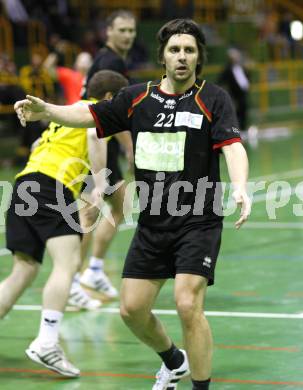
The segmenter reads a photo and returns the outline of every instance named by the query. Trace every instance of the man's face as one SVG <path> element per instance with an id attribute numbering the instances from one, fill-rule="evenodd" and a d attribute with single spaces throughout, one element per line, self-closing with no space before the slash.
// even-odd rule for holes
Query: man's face
<path id="1" fill-rule="evenodd" d="M 166 70 L 167 77 L 179 82 L 186 81 L 191 78 L 195 78 L 195 73 L 196 67 L 198 63 L 199 53 L 198 48 L 195 37 L 191 35 L 187 34 L 175 34 L 170 37 L 164 49 L 163 56 L 163 60 Z"/>
<path id="2" fill-rule="evenodd" d="M 131 18 L 127 18 L 117 17 L 113 22 L 111 26 L 108 27 L 107 32 L 107 38 L 108 36 L 107 42 L 111 44 L 118 51 L 122 51 L 126 52 L 130 50 L 133 44 L 134 40 L 136 36 L 136 24 L 135 20 Z"/>

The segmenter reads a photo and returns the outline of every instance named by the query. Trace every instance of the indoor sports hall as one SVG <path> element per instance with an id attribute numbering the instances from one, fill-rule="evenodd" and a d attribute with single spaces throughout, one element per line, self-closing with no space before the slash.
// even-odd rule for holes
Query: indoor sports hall
<path id="1" fill-rule="evenodd" d="M 248 192 L 252 201 L 251 215 L 239 231 L 233 226 L 239 215 L 232 197 L 225 160 L 221 157 L 221 180 L 223 184 L 223 207 L 225 215 L 221 249 L 217 262 L 215 284 L 207 289 L 206 314 L 212 330 L 214 345 L 211 390 L 293 390 L 303 388 L 303 179 L 303 4 L 297 1 L 259 0 L 209 0 L 99 1 L 65 0 L 50 8 L 50 1 L 15 1 L 15 8 L 1 2 L 0 31 L 0 273 L 1 281 L 9 275 L 12 265 L 12 256 L 5 246 L 5 220 L 14 178 L 24 165 L 35 137 L 32 128 L 21 129 L 13 109 L 13 103 L 21 98 L 23 91 L 63 105 L 61 87 L 39 66 L 33 73 L 33 54 L 39 54 L 43 60 L 60 40 L 60 62 L 70 68 L 77 53 L 82 50 L 96 54 L 103 30 L 102 20 L 116 8 L 129 8 L 137 17 L 137 49 L 130 66 L 130 76 L 140 82 L 161 78 L 162 70 L 156 59 L 156 32 L 166 20 L 188 16 L 201 24 L 207 40 L 208 60 L 200 78 L 229 87 L 222 75 L 233 49 L 241 56 L 241 64 L 247 73 L 247 113 L 241 135 L 249 160 Z M 86 289 L 87 293 L 102 301 L 102 306 L 95 311 L 81 310 L 68 305 L 60 330 L 60 344 L 73 363 L 82 370 L 80 378 L 66 378 L 30 361 L 24 352 L 37 333 L 40 319 L 42 289 L 51 269 L 51 260 L 46 252 L 39 275 L 0 323 L 0 390 L 47 390 L 140 390 L 151 389 L 161 362 L 159 357 L 137 339 L 124 324 L 119 315 L 119 299 L 106 300 L 96 292 Z M 119 289 L 124 260 L 137 225 L 138 210 L 135 206 L 132 215 L 122 222 L 106 254 L 106 272 L 115 287 Z M 183 345 L 181 328 L 173 297 L 173 281 L 169 280 L 162 289 L 154 309 L 178 347 Z M 178 390 L 193 389 L 190 379 L 186 378 L 178 383 Z M 133 179 L 124 158 L 120 162 L 129 184 Z"/>

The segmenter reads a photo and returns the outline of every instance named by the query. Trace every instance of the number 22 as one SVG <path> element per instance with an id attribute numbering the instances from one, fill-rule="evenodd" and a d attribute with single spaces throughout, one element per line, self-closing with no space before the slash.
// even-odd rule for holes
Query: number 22
<path id="1" fill-rule="evenodd" d="M 166 114 L 162 113 L 160 113 L 157 115 L 157 119 L 159 116 L 159 118 L 155 124 L 153 125 L 156 127 L 171 127 L 174 119 L 174 114 L 171 114 L 173 113 L 167 115 L 167 119 L 165 123 L 164 122 L 166 118 Z"/>

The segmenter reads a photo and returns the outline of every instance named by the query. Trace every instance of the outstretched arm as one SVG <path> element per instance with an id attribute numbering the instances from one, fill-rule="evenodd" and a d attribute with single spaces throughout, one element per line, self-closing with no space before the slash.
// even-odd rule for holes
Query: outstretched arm
<path id="1" fill-rule="evenodd" d="M 14 108 L 22 126 L 26 126 L 26 122 L 42 120 L 43 119 L 56 122 L 65 126 L 79 128 L 87 128 L 95 126 L 95 123 L 92 115 L 89 110 L 88 105 L 79 103 L 71 105 L 63 106 L 56 105 L 44 102 L 42 99 L 28 95 L 27 94 L 26 99 L 15 102 Z"/>
<path id="2" fill-rule="evenodd" d="M 235 222 L 236 229 L 240 228 L 242 224 L 246 221 L 250 213 L 251 209 L 251 203 L 249 198 L 247 194 L 247 189 L 246 189 L 248 174 L 248 160 L 246 152 L 242 144 L 238 142 L 225 146 L 222 148 L 227 164 L 229 175 L 234 188 L 233 196 L 238 206 L 241 207 L 241 214 L 239 220 Z"/>

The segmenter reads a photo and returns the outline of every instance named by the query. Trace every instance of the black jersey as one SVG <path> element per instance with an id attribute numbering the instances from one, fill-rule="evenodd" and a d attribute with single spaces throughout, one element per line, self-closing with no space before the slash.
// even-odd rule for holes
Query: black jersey
<path id="1" fill-rule="evenodd" d="M 204 223 L 210 219 L 221 219 L 221 200 L 219 188 L 220 177 L 219 166 L 219 153 L 222 146 L 241 141 L 236 116 L 229 96 L 224 90 L 213 84 L 203 81 L 198 81 L 182 95 L 166 94 L 160 88 L 160 82 L 151 82 L 127 87 L 121 90 L 111 101 L 98 103 L 89 107 L 95 119 L 98 137 L 106 137 L 127 129 L 131 130 L 134 147 L 135 173 L 141 208 L 139 223 L 159 229 L 174 229 L 185 224 Z"/>
<path id="2" fill-rule="evenodd" d="M 94 60 L 92 65 L 89 70 L 85 81 L 85 85 L 84 92 L 82 96 L 83 98 L 87 98 L 86 95 L 86 91 L 88 83 L 95 73 L 101 70 L 110 70 L 115 71 L 119 73 L 128 78 L 127 69 L 126 64 L 122 57 L 120 56 L 109 47 L 106 46 L 100 49 Z"/>

